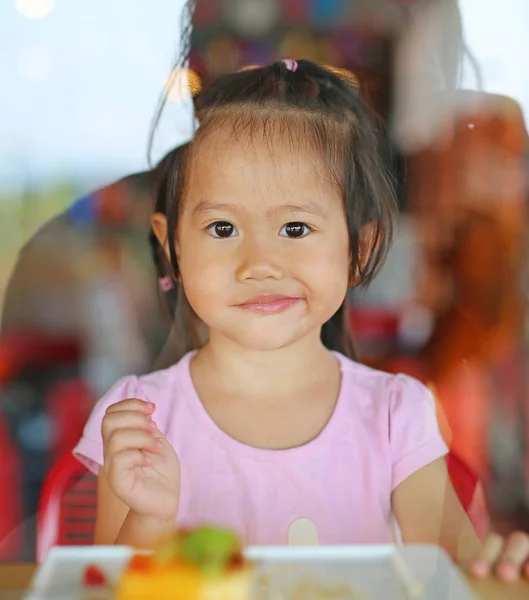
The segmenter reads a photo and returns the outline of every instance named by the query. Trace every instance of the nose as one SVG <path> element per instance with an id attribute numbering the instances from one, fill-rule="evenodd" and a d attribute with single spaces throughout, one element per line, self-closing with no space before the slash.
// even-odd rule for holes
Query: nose
<path id="1" fill-rule="evenodd" d="M 261 281 L 267 279 L 281 280 L 284 276 L 284 271 L 280 255 L 277 248 L 272 244 L 262 240 L 251 239 L 247 238 L 240 246 L 240 260 L 236 275 L 237 281 L 241 283 L 248 280 L 252 280 Z"/>

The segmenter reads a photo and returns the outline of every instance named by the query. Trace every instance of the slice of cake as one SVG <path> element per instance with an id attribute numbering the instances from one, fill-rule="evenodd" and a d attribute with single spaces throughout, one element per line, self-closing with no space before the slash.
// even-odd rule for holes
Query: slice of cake
<path id="1" fill-rule="evenodd" d="M 117 582 L 115 599 L 121 600 L 249 600 L 251 583 L 251 565 L 244 560 L 237 536 L 230 531 L 217 528 L 202 527 L 192 531 L 180 531 L 162 542 L 151 555 L 135 555 Z"/>

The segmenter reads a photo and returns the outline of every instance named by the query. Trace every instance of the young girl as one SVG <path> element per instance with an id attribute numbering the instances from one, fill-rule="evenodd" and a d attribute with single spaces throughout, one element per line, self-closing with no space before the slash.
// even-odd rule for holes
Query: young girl
<path id="1" fill-rule="evenodd" d="M 444 457 L 448 451 L 439 433 L 432 398 L 422 385 L 410 377 L 374 371 L 351 360 L 342 316 L 348 285 L 367 285 L 381 265 L 390 242 L 395 206 L 391 182 L 381 162 L 375 133 L 357 91 L 348 80 L 308 61 L 283 61 L 223 77 L 201 93 L 196 108 L 200 126 L 191 144 L 168 161 L 161 178 L 159 207 L 167 209 L 153 215 L 153 229 L 192 310 L 209 328 L 209 340 L 167 370 L 121 380 L 97 405 L 74 453 L 99 476 L 95 543 L 124 543 L 147 548 L 173 527 L 210 523 L 234 528 L 246 544 L 358 544 L 402 541 L 440 544 L 460 562 L 476 557 L 473 573 L 486 575 L 499 558 L 497 573 L 513 580 L 523 569 L 528 575 L 529 538 L 517 533 L 506 542 L 492 535 L 482 547 L 449 482 Z M 338 351 L 330 351 L 322 342 L 322 329 L 339 328 Z"/>

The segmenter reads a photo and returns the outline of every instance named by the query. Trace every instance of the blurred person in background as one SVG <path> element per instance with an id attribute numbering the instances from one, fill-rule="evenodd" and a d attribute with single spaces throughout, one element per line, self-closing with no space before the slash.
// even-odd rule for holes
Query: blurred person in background
<path id="1" fill-rule="evenodd" d="M 514 412 L 509 416 L 517 419 L 516 392 L 520 382 L 515 370 L 521 367 L 516 353 L 520 348 L 520 320 L 522 298 L 518 291 L 517 271 L 509 261 L 497 222 L 487 213 L 468 211 L 456 228 L 454 243 L 444 264 L 452 276 L 451 302 L 438 315 L 433 333 L 422 352 L 428 378 L 434 385 L 450 425 L 451 445 L 480 476 L 487 480 L 491 474 L 489 439 L 497 403 L 499 408 Z M 519 456 L 509 464 L 510 470 L 514 475 Z M 501 368 L 508 369 L 506 377 Z"/>
<path id="2" fill-rule="evenodd" d="M 527 134 L 520 105 L 511 98 L 481 91 L 481 69 L 464 42 L 461 12 L 457 0 L 418 0 L 399 7 L 399 18 L 392 21 L 394 39 L 393 102 L 388 118 L 396 149 L 405 166 L 401 192 L 401 224 L 385 267 L 366 294 L 353 293 L 352 323 L 360 359 L 373 366 L 415 375 L 435 389 L 445 438 L 453 452 L 484 482 L 496 520 L 502 515 L 512 525 L 528 529 L 529 431 L 526 378 L 524 264 L 526 227 L 527 169 Z M 478 91 L 461 89 L 463 67 L 469 68 L 478 84 Z"/>
<path id="3" fill-rule="evenodd" d="M 44 225 L 22 249 L 7 289 L 2 317 L 2 339 L 6 342 L 23 338 L 30 345 L 41 344 L 44 354 L 52 347 L 64 346 L 67 339 L 72 347 L 72 353 L 58 355 L 58 360 L 52 364 L 41 352 L 32 363 L 16 369 L 3 384 L 1 392 L 2 412 L 7 420 L 13 441 L 21 451 L 22 496 L 24 503 L 24 517 L 29 518 L 35 514 L 38 496 L 43 478 L 54 460 L 71 449 L 70 438 L 62 440 L 50 407 L 59 383 L 69 381 L 87 382 L 91 399 L 107 389 L 116 378 L 128 372 L 142 372 L 171 365 L 177 352 L 177 338 L 172 330 L 172 316 L 160 296 L 165 293 L 156 286 L 157 274 L 152 262 L 152 247 L 148 238 L 150 216 L 154 207 L 157 169 L 132 175 L 79 199 L 63 212 Z M 62 398 L 63 406 L 60 411 L 73 411 L 72 402 L 78 406 L 69 428 L 80 431 L 91 407 L 91 400 L 86 399 L 86 387 L 71 386 L 71 393 Z M 34 533 L 31 526 L 27 534 L 27 552 L 32 552 Z"/>
<path id="4" fill-rule="evenodd" d="M 414 302 L 430 315 L 432 334 L 416 346 L 414 368 L 434 388 L 447 425 L 445 438 L 452 449 L 484 480 L 495 517 L 505 516 L 510 526 L 529 528 L 529 455 L 526 450 L 529 437 L 527 364 L 525 328 L 524 258 L 525 254 L 527 179 L 527 134 L 520 106 L 509 97 L 460 88 L 464 61 L 472 67 L 479 85 L 480 69 L 465 46 L 461 16 L 457 0 L 418 0 L 409 7 L 409 24 L 403 31 L 396 48 L 393 130 L 400 148 L 406 154 L 406 208 L 416 232 L 416 248 L 421 257 L 421 270 Z M 402 368 L 402 360 L 391 366 L 388 361 L 388 368 Z"/>
<path id="5" fill-rule="evenodd" d="M 154 249 L 149 238 L 150 220 L 155 204 L 158 171 L 164 159 L 150 170 L 129 175 L 78 198 L 60 214 L 43 224 L 21 249 L 6 289 L 0 323 L 0 350 L 2 369 L 0 376 L 0 427 L 14 459 L 9 466 L 9 477 L 0 477 L 1 485 L 14 480 L 10 504 L 22 507 L 15 519 L 4 518 L 8 512 L 0 503 L 0 559 L 34 559 L 35 517 L 42 482 L 53 463 L 71 449 L 79 436 L 96 397 L 105 392 L 117 378 L 131 372 L 141 373 L 169 366 L 180 353 L 173 323 L 174 306 L 161 301 L 166 292 L 157 285 L 157 272 L 152 259 Z M 191 3 L 183 8 L 176 63 L 182 65 L 189 52 Z M 188 118 L 192 120 L 191 104 L 181 103 L 177 110 L 189 110 Z"/>
<path id="6" fill-rule="evenodd" d="M 105 388 L 118 372 L 143 371 L 155 365 L 171 364 L 170 350 L 164 351 L 169 331 L 167 309 L 161 304 L 152 283 L 157 280 L 150 261 L 151 248 L 148 238 L 149 219 L 155 201 L 157 169 L 125 177 L 76 201 L 62 213 L 45 224 L 22 248 L 6 292 L 2 316 L 2 334 L 27 331 L 48 336 L 76 336 L 89 351 L 85 366 L 87 378 L 101 388 Z M 107 373 L 109 359 L 112 371 Z M 69 253 L 63 252 L 67 244 Z"/>

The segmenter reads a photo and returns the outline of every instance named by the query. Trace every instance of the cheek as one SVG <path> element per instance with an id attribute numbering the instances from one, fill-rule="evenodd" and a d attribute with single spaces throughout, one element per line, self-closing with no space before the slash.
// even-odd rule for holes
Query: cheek
<path id="1" fill-rule="evenodd" d="M 320 243 L 314 245 L 310 253 L 306 253 L 303 259 L 305 267 L 305 272 L 310 283 L 312 293 L 321 297 L 345 295 L 348 286 L 349 276 L 349 245 L 347 237 L 343 236 L 330 236 L 321 239 Z"/>
<path id="2" fill-rule="evenodd" d="M 202 232 L 190 232 L 179 237 L 179 263 L 180 275 L 189 300 L 195 298 L 199 301 L 205 300 L 214 293 L 218 294 L 223 288 L 221 283 L 226 281 L 224 270 L 219 264 L 218 252 L 209 240 L 204 240 Z"/>

